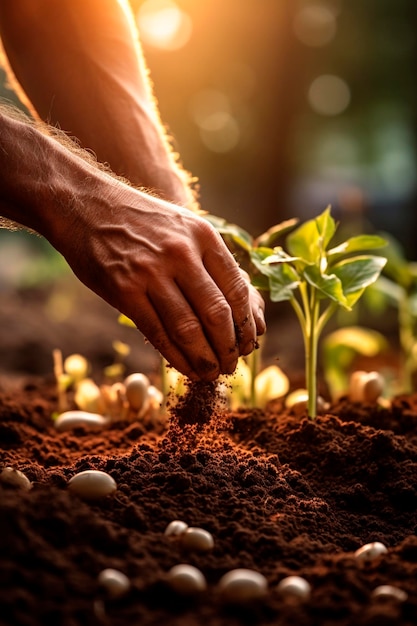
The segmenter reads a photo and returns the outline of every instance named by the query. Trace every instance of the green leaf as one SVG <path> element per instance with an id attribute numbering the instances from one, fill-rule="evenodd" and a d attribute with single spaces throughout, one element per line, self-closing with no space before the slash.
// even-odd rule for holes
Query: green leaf
<path id="1" fill-rule="evenodd" d="M 123 314 L 119 314 L 118 321 L 121 325 L 123 325 L 134 328 L 137 328 L 136 324 L 129 318 Z"/>
<path id="2" fill-rule="evenodd" d="M 273 274 L 269 276 L 270 296 L 271 301 L 276 302 L 290 300 L 294 295 L 294 291 L 299 287 L 300 281 L 298 274 L 290 265 L 282 264 L 273 266 Z"/>
<path id="3" fill-rule="evenodd" d="M 387 245 L 387 241 L 381 237 L 374 235 L 365 234 L 352 237 L 334 248 L 333 248 L 327 252 L 328 256 L 347 254 L 354 252 L 364 251 L 383 247 Z"/>
<path id="4" fill-rule="evenodd" d="M 347 303 L 340 279 L 334 274 L 322 274 L 316 266 L 307 266 L 303 273 L 307 281 L 308 282 L 319 291 L 321 296 L 327 297 L 345 307 Z"/>
<path id="5" fill-rule="evenodd" d="M 265 232 L 258 236 L 254 241 L 254 247 L 272 247 L 274 242 L 277 238 L 281 237 L 296 226 L 300 220 L 297 218 L 291 218 L 293 219 L 286 220 L 270 228 Z"/>
<path id="6" fill-rule="evenodd" d="M 325 211 L 315 219 L 309 220 L 301 225 L 298 229 L 287 237 L 286 243 L 290 254 L 295 257 L 299 257 L 309 264 L 319 264 L 325 250 L 336 229 L 334 221 L 330 214 L 330 209 L 328 206 Z"/>
<path id="7" fill-rule="evenodd" d="M 301 260 L 299 257 L 290 256 L 284 251 L 282 247 L 276 247 L 273 249 L 273 253 L 263 259 L 262 264 L 267 265 L 278 263 L 288 263 Z"/>
<path id="8" fill-rule="evenodd" d="M 345 295 L 357 293 L 373 283 L 377 280 L 387 260 L 383 257 L 368 255 L 363 255 L 344 260 L 333 266 L 332 271 L 341 281 L 343 289 Z"/>

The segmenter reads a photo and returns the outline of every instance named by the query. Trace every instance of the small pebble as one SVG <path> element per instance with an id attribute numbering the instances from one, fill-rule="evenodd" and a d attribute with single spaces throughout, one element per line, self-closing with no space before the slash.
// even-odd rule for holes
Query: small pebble
<path id="1" fill-rule="evenodd" d="M 266 578 L 260 573 L 254 570 L 241 568 L 232 570 L 223 575 L 219 581 L 218 588 L 222 601 L 231 604 L 242 604 L 260 599 L 267 594 L 268 586 Z"/>
<path id="2" fill-rule="evenodd" d="M 114 480 L 110 475 L 102 471 L 96 470 L 86 470 L 73 476 L 70 480 L 68 484 L 69 489 L 83 499 L 88 500 L 97 500 L 105 497 L 113 493 L 117 488 L 116 482 Z"/>
<path id="3" fill-rule="evenodd" d="M 408 594 L 403 590 L 397 587 L 390 585 L 382 585 L 375 588 L 372 592 L 372 596 L 376 598 L 385 599 L 392 599 L 401 602 L 405 602 L 408 598 Z"/>
<path id="4" fill-rule="evenodd" d="M 171 588 L 178 593 L 184 595 L 192 595 L 204 591 L 207 587 L 206 579 L 200 570 L 193 566 L 188 564 L 179 564 L 172 567 L 167 574 L 167 581 Z"/>
<path id="5" fill-rule="evenodd" d="M 31 482 L 24 473 L 11 467 L 5 467 L 0 474 L 0 482 L 7 484 L 26 490 L 29 490 L 33 487 Z"/>
<path id="6" fill-rule="evenodd" d="M 79 410 L 70 410 L 59 415 L 55 421 L 55 428 L 60 432 L 64 432 L 73 430 L 82 427 L 90 431 L 99 431 L 105 428 L 110 423 L 108 418 L 96 413 L 91 413 Z"/>
<path id="7" fill-rule="evenodd" d="M 168 536 L 179 536 L 183 534 L 189 527 L 186 523 L 180 520 L 172 520 L 168 525 L 165 530 L 164 534 Z"/>
<path id="8" fill-rule="evenodd" d="M 379 557 L 387 552 L 387 548 L 383 543 L 376 541 L 363 545 L 362 547 L 355 551 L 354 555 L 355 559 L 359 562 L 368 562 Z"/>
<path id="9" fill-rule="evenodd" d="M 214 541 L 212 535 L 207 531 L 201 528 L 195 527 L 188 527 L 181 535 L 181 545 L 186 549 L 190 551 L 201 552 L 207 552 L 211 550 L 214 546 Z"/>
<path id="10" fill-rule="evenodd" d="M 290 597 L 304 601 L 309 599 L 311 592 L 311 586 L 309 582 L 304 578 L 296 575 L 285 577 L 285 578 L 281 580 L 277 586 L 278 592 L 288 597 Z"/>
<path id="11" fill-rule="evenodd" d="M 98 573 L 98 583 L 105 591 L 107 596 L 111 599 L 117 599 L 125 595 L 130 590 L 130 579 L 123 573 L 117 569 L 107 568 Z"/>

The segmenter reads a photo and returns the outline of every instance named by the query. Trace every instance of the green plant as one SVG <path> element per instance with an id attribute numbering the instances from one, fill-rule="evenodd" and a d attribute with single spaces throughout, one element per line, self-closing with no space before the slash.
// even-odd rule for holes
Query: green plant
<path id="1" fill-rule="evenodd" d="M 350 311 L 362 295 L 365 289 L 377 280 L 386 262 L 386 258 L 363 252 L 384 246 L 386 242 L 382 237 L 364 234 L 352 237 L 334 247 L 329 248 L 337 228 L 329 206 L 319 216 L 304 223 L 294 230 L 295 219 L 274 226 L 255 240 L 243 229 L 215 218 L 209 219 L 223 236 L 248 254 L 251 265 L 249 271 L 253 284 L 260 289 L 268 291 L 272 302 L 289 301 L 299 321 L 304 341 L 306 386 L 308 393 L 308 413 L 311 418 L 317 415 L 317 359 L 318 341 L 325 325 L 339 307 Z M 292 230 L 286 237 L 286 250 L 280 246 L 271 248 L 272 241 Z"/>
<path id="2" fill-rule="evenodd" d="M 373 287 L 369 300 L 370 307 L 375 301 L 375 295 L 383 299 L 376 302 L 380 310 L 388 304 L 397 309 L 398 317 L 399 343 L 402 355 L 402 365 L 398 392 L 410 393 L 414 390 L 413 379 L 414 374 L 417 369 L 417 263 L 408 261 L 402 247 L 398 241 L 390 235 L 383 233 L 389 244 L 387 255 L 387 262 L 383 273 Z"/>

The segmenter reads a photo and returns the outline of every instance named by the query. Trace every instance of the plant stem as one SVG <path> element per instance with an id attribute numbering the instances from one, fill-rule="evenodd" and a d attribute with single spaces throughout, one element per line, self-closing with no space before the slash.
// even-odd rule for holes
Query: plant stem
<path id="1" fill-rule="evenodd" d="M 399 325 L 400 343 L 404 357 L 402 381 L 402 393 L 411 393 L 413 390 L 413 374 L 415 367 L 415 360 L 413 354 L 413 349 L 415 342 L 413 327 L 413 316 L 410 310 L 409 299 L 407 294 L 404 294 L 404 296 L 399 302 Z"/>
<path id="2" fill-rule="evenodd" d="M 318 324 L 320 309 L 316 291 L 313 287 L 311 295 L 310 302 L 311 308 L 305 345 L 306 357 L 306 386 L 308 394 L 308 416 L 314 419 L 317 415 L 317 358 L 319 333 Z"/>

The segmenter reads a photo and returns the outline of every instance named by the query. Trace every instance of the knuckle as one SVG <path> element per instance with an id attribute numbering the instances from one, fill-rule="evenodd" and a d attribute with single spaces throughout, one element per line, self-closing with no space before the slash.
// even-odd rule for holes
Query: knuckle
<path id="1" fill-rule="evenodd" d="M 232 319 L 231 310 L 229 306 L 222 296 L 207 303 L 205 313 L 207 321 L 209 325 L 218 326 L 223 326 L 227 329 L 227 325 L 231 323 Z"/>
<path id="2" fill-rule="evenodd" d="M 200 324 L 197 318 L 189 316 L 191 317 L 185 317 L 178 321 L 175 326 L 175 340 L 178 345 L 188 345 L 193 344 L 196 340 L 197 336 L 201 333 L 201 329 Z"/>

